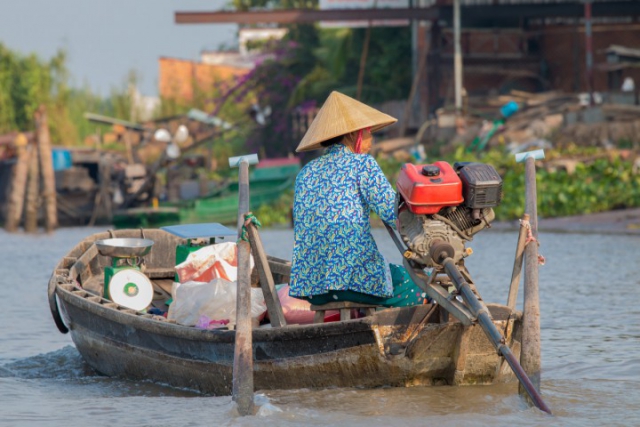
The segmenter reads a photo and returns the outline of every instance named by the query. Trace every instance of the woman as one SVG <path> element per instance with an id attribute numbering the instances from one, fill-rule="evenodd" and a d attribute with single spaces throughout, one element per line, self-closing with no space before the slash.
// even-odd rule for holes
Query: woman
<path id="1" fill-rule="evenodd" d="M 307 299 L 315 305 L 342 300 L 389 306 L 418 304 L 424 302 L 424 295 L 409 279 L 403 269 L 392 266 L 399 285 L 394 289 L 391 269 L 379 252 L 370 230 L 370 211 L 374 212 L 386 223 L 395 228 L 395 192 L 373 157 L 368 155 L 372 142 L 372 132 L 395 123 L 396 119 L 340 93 L 332 92 L 307 131 L 296 151 L 310 151 L 326 147 L 326 153 L 305 166 L 296 177 L 293 214 L 294 226 L 294 245 L 290 289 L 290 296 Z"/>

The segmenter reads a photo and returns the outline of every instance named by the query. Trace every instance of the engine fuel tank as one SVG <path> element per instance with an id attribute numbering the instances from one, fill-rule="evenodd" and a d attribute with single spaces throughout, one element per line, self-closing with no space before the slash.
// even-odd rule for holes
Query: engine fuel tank
<path id="1" fill-rule="evenodd" d="M 439 161 L 432 164 L 419 165 L 407 164 L 403 165 L 396 183 L 399 192 L 405 201 L 410 211 L 416 214 L 434 214 L 444 207 L 457 206 L 463 202 L 462 187 L 461 179 L 448 162 Z"/>

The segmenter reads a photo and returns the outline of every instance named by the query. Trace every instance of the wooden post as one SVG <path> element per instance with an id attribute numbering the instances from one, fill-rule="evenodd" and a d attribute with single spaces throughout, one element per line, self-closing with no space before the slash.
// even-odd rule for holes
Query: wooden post
<path id="1" fill-rule="evenodd" d="M 24 206 L 24 202 L 29 165 L 30 151 L 31 147 L 27 145 L 28 141 L 25 135 L 21 133 L 14 139 L 13 144 L 17 151 L 17 160 L 12 172 L 11 190 L 8 202 L 8 208 L 5 228 L 7 232 L 13 232 L 17 231 L 21 221 Z"/>
<path id="2" fill-rule="evenodd" d="M 53 166 L 50 136 L 45 106 L 41 105 L 35 114 L 36 132 L 36 137 L 43 180 L 43 191 L 42 193 L 45 205 L 45 228 L 47 232 L 51 232 L 58 226 L 56 200 L 55 175 Z"/>
<path id="3" fill-rule="evenodd" d="M 235 342 L 233 373 L 233 385 L 232 398 L 236 403 L 240 416 L 253 415 L 254 410 L 253 397 L 254 390 L 252 338 L 250 264 L 250 246 L 248 242 L 240 240 L 237 245 L 238 249 L 238 281 L 237 296 Z"/>
<path id="4" fill-rule="evenodd" d="M 521 356 L 521 365 L 529 377 L 536 390 L 540 392 L 541 365 L 540 316 L 538 278 L 538 246 L 535 241 L 525 247 L 524 311 Z M 527 155 L 525 162 L 525 185 L 526 211 L 529 215 L 532 235 L 537 239 L 537 204 L 535 158 Z M 521 385 L 519 389 L 520 394 L 526 395 Z"/>
<path id="5" fill-rule="evenodd" d="M 238 241 L 237 245 L 238 255 L 238 274 L 236 316 L 236 323 L 233 374 L 232 398 L 236 403 L 240 416 L 253 415 L 254 410 L 253 399 L 254 386 L 253 371 L 252 321 L 251 316 L 251 272 L 250 263 L 251 249 L 249 243 L 240 239 L 244 222 L 244 215 L 249 211 L 249 163 L 255 164 L 258 160 L 256 155 L 230 158 L 229 163 L 231 167 L 239 167 Z"/>
<path id="6" fill-rule="evenodd" d="M 529 223 L 529 214 L 525 213 L 521 221 L 521 225 L 517 243 L 514 264 L 508 297 L 507 306 L 513 311 L 516 307 L 521 272 L 526 239 L 528 229 L 526 225 Z"/>
<path id="7" fill-rule="evenodd" d="M 39 194 L 40 181 L 39 164 L 39 154 L 37 145 L 31 144 L 30 149 L 27 187 L 26 198 L 25 215 L 24 228 L 26 233 L 34 233 L 37 231 L 38 223 Z"/>
<path id="8" fill-rule="evenodd" d="M 103 154 L 100 158 L 99 165 L 99 191 L 101 195 L 100 199 L 103 218 L 105 218 L 109 223 L 112 221 L 113 213 L 112 200 L 110 192 L 111 180 L 111 174 L 112 164 L 111 159 Z"/>
<path id="9" fill-rule="evenodd" d="M 249 211 L 249 200 L 250 196 L 249 189 L 249 164 L 247 161 L 241 160 L 239 164 L 239 190 L 238 213 L 237 223 L 238 231 L 238 238 L 240 238 L 242 234 L 242 228 L 244 224 L 244 217 Z"/>

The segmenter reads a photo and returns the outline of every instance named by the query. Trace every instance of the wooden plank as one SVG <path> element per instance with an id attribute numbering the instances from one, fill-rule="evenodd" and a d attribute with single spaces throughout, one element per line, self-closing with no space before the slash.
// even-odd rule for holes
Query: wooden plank
<path id="1" fill-rule="evenodd" d="M 160 267 L 156 268 L 148 268 L 143 272 L 151 279 L 169 279 L 174 277 L 176 272 L 174 267 Z"/>
<path id="2" fill-rule="evenodd" d="M 283 312 L 281 303 L 278 296 L 269 263 L 266 255 L 257 229 L 253 223 L 249 223 L 246 227 L 248 231 L 250 240 L 251 248 L 256 266 L 260 279 L 260 283 L 264 296 L 270 320 L 273 327 L 279 327 L 286 326 L 286 321 Z"/>
<path id="3" fill-rule="evenodd" d="M 98 255 L 98 250 L 96 245 L 93 242 L 90 247 L 83 253 L 73 265 L 70 269 L 69 273 L 69 277 L 77 280 L 79 275 L 81 276 L 79 281 L 82 283 L 82 278 L 87 272 L 90 261 Z"/>
<path id="4" fill-rule="evenodd" d="M 279 274 L 285 276 L 290 276 L 291 272 L 291 262 L 282 259 L 267 255 L 267 259 L 272 273 L 275 274 Z"/>
<path id="5" fill-rule="evenodd" d="M 358 308 L 373 308 L 380 307 L 377 305 L 365 304 L 348 301 L 336 301 L 325 304 L 321 305 L 311 305 L 310 309 L 313 311 L 322 310 L 334 310 Z"/>
<path id="6" fill-rule="evenodd" d="M 388 9 L 336 9 L 332 10 L 300 9 L 267 10 L 257 11 L 181 11 L 175 12 L 175 23 L 180 24 L 227 23 L 242 23 L 246 24 L 269 23 L 311 23 L 319 21 L 357 21 L 380 20 L 418 19 L 429 20 L 438 18 L 438 10 L 434 8 L 398 8 Z"/>

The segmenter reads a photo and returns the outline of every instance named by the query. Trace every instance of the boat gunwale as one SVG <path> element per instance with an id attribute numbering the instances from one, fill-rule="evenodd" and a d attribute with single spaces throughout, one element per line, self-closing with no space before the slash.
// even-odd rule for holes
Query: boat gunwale
<path id="1" fill-rule="evenodd" d="M 89 301 L 89 297 L 101 297 L 77 286 L 72 290 L 68 290 L 59 284 L 56 292 L 60 292 L 59 296 L 66 303 L 72 304 L 81 309 L 111 321 L 122 324 L 127 324 L 136 329 L 167 336 L 224 343 L 235 342 L 235 330 L 219 329 L 206 330 L 178 324 L 152 317 L 145 317 L 147 313 L 137 312 L 127 312 L 125 307 L 121 310 L 116 307 L 110 307 L 95 301 Z M 302 333 L 308 339 L 310 332 L 326 337 L 343 335 L 354 332 L 371 331 L 375 322 L 371 317 L 319 324 L 292 324 L 277 328 L 253 328 L 254 341 L 271 341 L 276 340 L 283 341 L 299 339 Z M 83 291 L 87 296 L 77 294 L 73 291 Z"/>

